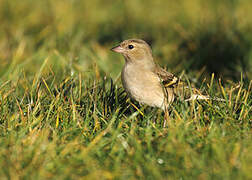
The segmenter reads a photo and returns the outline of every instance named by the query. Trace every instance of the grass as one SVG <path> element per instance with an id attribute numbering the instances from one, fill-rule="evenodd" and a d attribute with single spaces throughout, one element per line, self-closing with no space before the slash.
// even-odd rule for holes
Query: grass
<path id="1" fill-rule="evenodd" d="M 135 179 L 251 179 L 252 159 L 251 108 L 252 104 L 251 57 L 251 1 L 212 1 L 208 3 L 199 0 L 168 2 L 159 0 L 155 1 L 128 1 L 104 2 L 99 0 L 87 1 L 66 1 L 58 0 L 34 1 L 0 0 L 0 70 L 0 175 L 1 179 Z M 225 102 L 212 101 L 188 102 L 175 101 L 170 114 L 169 128 L 163 128 L 163 111 L 140 105 L 127 97 L 120 82 L 120 70 L 123 64 L 123 58 L 109 51 L 109 49 L 123 39 L 132 37 L 144 38 L 151 43 L 156 61 L 178 75 L 182 75 L 192 83 L 211 96 L 224 98 Z M 216 63 L 221 66 L 213 68 Z"/>

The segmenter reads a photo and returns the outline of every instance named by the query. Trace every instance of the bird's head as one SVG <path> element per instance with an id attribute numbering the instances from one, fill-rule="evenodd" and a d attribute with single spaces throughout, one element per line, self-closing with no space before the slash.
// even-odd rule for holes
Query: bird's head
<path id="1" fill-rule="evenodd" d="M 152 54 L 152 51 L 150 47 L 145 41 L 138 39 L 128 39 L 130 40 L 125 40 L 122 42 L 117 46 L 111 49 L 113 51 L 119 53 L 123 55 L 126 61 L 126 63 L 136 63 L 141 64 L 154 65 Z"/>

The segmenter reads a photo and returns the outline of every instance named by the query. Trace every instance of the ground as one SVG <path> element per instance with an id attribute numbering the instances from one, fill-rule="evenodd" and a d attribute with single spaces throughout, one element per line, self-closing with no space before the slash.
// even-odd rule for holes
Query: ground
<path id="1" fill-rule="evenodd" d="M 199 0 L 188 1 L 184 0 L 168 2 L 163 0 L 151 1 L 107 1 L 53 0 L 36 1 L 0 0 L 0 137 L 0 178 L 5 179 L 167 179 L 252 179 L 252 155 L 251 112 L 252 98 L 251 87 L 252 51 L 251 44 L 252 4 L 249 0 L 224 2 L 215 1 L 207 2 Z M 169 127 L 163 128 L 164 115 L 161 110 L 141 105 L 129 99 L 122 87 L 120 79 L 120 72 L 124 62 L 123 57 L 108 50 L 122 40 L 129 38 L 142 38 L 151 44 L 156 62 L 170 71 L 183 78 L 188 84 L 196 86 L 209 96 L 222 98 L 226 101 L 203 101 L 187 102 L 175 101 L 170 109 Z"/>

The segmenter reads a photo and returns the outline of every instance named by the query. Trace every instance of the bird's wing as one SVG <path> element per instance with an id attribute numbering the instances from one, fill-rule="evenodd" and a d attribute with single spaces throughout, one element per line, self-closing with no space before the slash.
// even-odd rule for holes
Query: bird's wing
<path id="1" fill-rule="evenodd" d="M 159 76 L 164 87 L 164 88 L 168 89 L 172 89 L 175 96 L 179 97 L 179 99 L 189 101 L 187 100 L 204 99 L 209 99 L 209 97 L 201 94 L 201 92 L 197 89 L 193 87 L 189 88 L 187 84 L 173 74 L 160 67 L 158 67 L 155 69 L 155 73 Z"/>
<path id="2" fill-rule="evenodd" d="M 163 85 L 163 86 L 167 88 L 168 87 L 172 87 L 178 83 L 179 82 L 179 78 L 177 77 L 173 74 L 169 72 L 168 72 L 162 68 L 160 67 L 156 67 L 155 72 L 159 77 L 160 78 Z"/>

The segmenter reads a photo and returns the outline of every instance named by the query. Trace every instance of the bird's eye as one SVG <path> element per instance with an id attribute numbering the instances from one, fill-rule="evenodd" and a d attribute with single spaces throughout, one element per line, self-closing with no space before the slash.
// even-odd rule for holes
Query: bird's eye
<path id="1" fill-rule="evenodd" d="M 135 47 L 132 45 L 128 45 L 129 50 L 130 49 L 133 49 Z"/>

